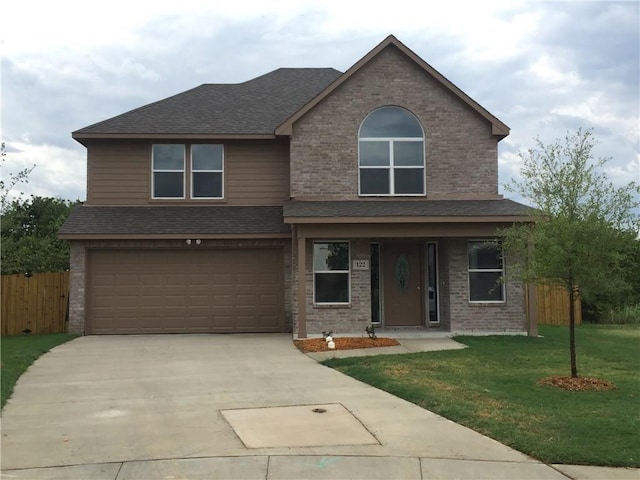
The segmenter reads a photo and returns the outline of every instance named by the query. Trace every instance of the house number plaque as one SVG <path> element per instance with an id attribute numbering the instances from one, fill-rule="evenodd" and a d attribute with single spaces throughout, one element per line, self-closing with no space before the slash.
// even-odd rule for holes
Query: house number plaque
<path id="1" fill-rule="evenodd" d="M 369 270 L 369 260 L 365 259 L 361 260 L 353 260 L 353 270 Z"/>

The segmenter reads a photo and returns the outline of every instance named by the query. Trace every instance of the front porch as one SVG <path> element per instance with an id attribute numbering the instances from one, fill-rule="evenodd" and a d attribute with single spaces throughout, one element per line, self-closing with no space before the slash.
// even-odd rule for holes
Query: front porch
<path id="1" fill-rule="evenodd" d="M 521 281 L 506 277 L 505 262 L 499 245 L 494 242 L 498 229 L 519 221 L 528 221 L 527 207 L 501 198 L 487 200 L 331 201 L 290 201 L 283 209 L 285 223 L 291 224 L 293 233 L 292 266 L 293 334 L 301 339 L 324 331 L 364 333 L 366 327 L 373 324 L 379 329 L 411 329 L 412 336 L 419 332 L 445 335 L 455 333 L 523 333 L 535 331 L 535 316 L 528 322 L 525 310 L 525 289 Z M 494 246 L 485 251 L 479 248 L 489 242 Z"/>
<path id="2" fill-rule="evenodd" d="M 303 338 L 330 330 L 339 335 L 360 336 L 366 335 L 365 328 L 373 324 L 379 334 L 396 338 L 443 338 L 459 333 L 485 334 L 490 333 L 526 333 L 525 293 L 522 283 L 515 280 L 484 286 L 487 293 L 484 301 L 473 300 L 474 291 L 478 289 L 473 283 L 476 273 L 470 270 L 468 263 L 468 250 L 470 242 L 479 242 L 468 237 L 369 238 L 315 236 L 299 240 L 293 261 L 298 274 L 293 276 L 293 336 Z"/>

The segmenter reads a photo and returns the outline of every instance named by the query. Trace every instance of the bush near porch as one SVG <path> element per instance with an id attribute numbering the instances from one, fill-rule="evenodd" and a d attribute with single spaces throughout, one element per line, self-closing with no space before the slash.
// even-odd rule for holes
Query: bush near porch
<path id="1" fill-rule="evenodd" d="M 536 384 L 542 377 L 569 374 L 568 328 L 559 326 L 540 326 L 540 338 L 514 336 L 456 337 L 458 341 L 471 347 L 463 350 L 327 360 L 324 364 L 469 427 L 546 463 L 556 463 L 613 466 L 640 466 L 640 377 L 638 373 L 640 365 L 640 325 L 583 325 L 576 328 L 577 360 L 581 375 L 613 381 L 617 388 L 607 391 L 568 391 Z"/>

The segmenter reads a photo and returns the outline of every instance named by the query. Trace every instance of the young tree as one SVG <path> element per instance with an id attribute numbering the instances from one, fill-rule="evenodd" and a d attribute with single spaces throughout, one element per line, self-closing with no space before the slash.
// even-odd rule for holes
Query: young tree
<path id="1" fill-rule="evenodd" d="M 32 196 L 26 200 L 16 200 L 7 204 L 2 213 L 0 229 L 1 233 L 1 274 L 63 271 L 69 269 L 69 247 L 66 241 L 58 239 L 58 230 L 73 208 L 78 202 L 72 202 L 57 198 Z"/>
<path id="2" fill-rule="evenodd" d="M 638 213 L 640 190 L 634 181 L 617 189 L 602 170 L 608 159 L 594 158 L 593 149 L 596 143 L 591 130 L 579 130 L 574 134 L 569 133 L 563 140 L 547 145 L 536 139 L 536 146 L 521 156 L 523 163 L 520 181 L 514 180 L 504 187 L 509 191 L 518 193 L 534 205 L 533 223 L 516 224 L 500 232 L 505 250 L 513 260 L 512 267 L 521 273 L 526 282 L 556 284 L 568 292 L 570 300 L 569 316 L 571 376 L 578 377 L 575 343 L 575 299 L 581 298 L 589 300 L 606 291 L 619 293 L 630 289 L 628 270 L 629 253 L 640 228 L 640 217 Z"/>

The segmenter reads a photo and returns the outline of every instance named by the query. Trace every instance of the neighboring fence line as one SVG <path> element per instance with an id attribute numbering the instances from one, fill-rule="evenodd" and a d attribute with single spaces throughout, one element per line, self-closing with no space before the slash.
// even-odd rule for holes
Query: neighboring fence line
<path id="1" fill-rule="evenodd" d="M 540 325 L 569 325 L 569 303 L 570 301 L 568 292 L 562 287 L 545 284 L 539 284 L 536 289 L 537 305 L 537 323 Z M 575 309 L 575 324 L 579 326 L 582 322 L 582 312 L 580 299 L 579 298 L 574 301 Z"/>
<path id="2" fill-rule="evenodd" d="M 0 287 L 1 305 L 0 313 L 1 329 L 1 336 L 22 334 L 26 329 L 33 333 L 61 333 L 66 331 L 66 326 L 69 295 L 69 272 L 53 272 L 51 273 L 38 273 L 28 276 L 23 274 L 9 275 L 2 275 Z"/>

